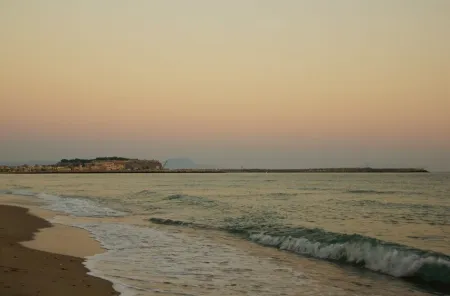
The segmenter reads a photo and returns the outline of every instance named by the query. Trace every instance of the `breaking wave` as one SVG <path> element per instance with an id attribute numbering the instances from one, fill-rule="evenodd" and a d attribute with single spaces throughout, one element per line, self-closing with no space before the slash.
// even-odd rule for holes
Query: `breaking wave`
<path id="1" fill-rule="evenodd" d="M 266 230 L 258 229 L 240 221 L 220 229 L 232 233 L 242 235 L 249 240 L 262 245 L 279 249 L 314 258 L 350 264 L 377 272 L 400 278 L 404 278 L 440 290 L 450 289 L 450 257 L 444 254 L 412 248 L 407 246 L 392 243 L 365 236 L 354 234 L 353 235 L 328 232 L 321 229 L 297 228 L 283 228 L 273 225 L 267 225 Z M 168 219 L 153 218 L 149 220 L 154 223 L 203 228 L 211 228 L 206 226 L 188 222 L 177 221 Z"/>
<path id="2" fill-rule="evenodd" d="M 248 238 L 252 241 L 263 245 L 317 258 L 354 264 L 378 272 L 401 278 L 407 278 L 437 286 L 450 286 L 450 258 L 443 254 L 424 251 L 355 234 L 351 235 L 332 233 L 317 229 L 299 229 L 292 232 L 279 233 L 275 232 L 262 232 L 249 234 Z"/>

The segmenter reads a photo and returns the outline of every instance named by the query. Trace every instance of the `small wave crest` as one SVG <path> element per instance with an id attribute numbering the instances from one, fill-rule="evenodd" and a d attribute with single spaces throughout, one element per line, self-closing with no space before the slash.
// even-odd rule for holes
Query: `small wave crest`
<path id="1" fill-rule="evenodd" d="M 184 221 L 168 219 L 160 218 L 152 217 L 154 218 L 150 218 L 149 221 L 156 224 L 171 225 L 191 226 L 194 225 L 193 223 L 189 222 L 184 222 Z"/>
<path id="2" fill-rule="evenodd" d="M 42 193 L 37 195 L 37 197 L 44 200 L 48 202 L 48 205 L 44 207 L 54 211 L 66 213 L 70 215 L 81 217 L 118 217 L 125 216 L 126 213 L 106 207 L 90 199 L 86 198 L 64 197 Z"/>
<path id="3" fill-rule="evenodd" d="M 135 195 L 133 196 L 147 196 L 157 194 L 157 191 L 146 190 L 142 190 L 133 194 Z"/>
<path id="4" fill-rule="evenodd" d="M 16 195 L 23 196 L 34 196 L 37 194 L 33 192 L 28 190 L 28 188 L 16 188 L 14 189 L 0 190 L 0 194 Z"/>
<path id="5" fill-rule="evenodd" d="M 332 190 L 332 189 L 324 187 L 299 187 L 298 190 L 305 191 L 328 191 Z"/>
<path id="6" fill-rule="evenodd" d="M 46 205 L 43 208 L 54 211 L 61 212 L 74 216 L 85 217 L 116 217 L 125 216 L 127 213 L 103 206 L 99 203 L 89 198 L 62 196 L 44 193 L 38 193 L 22 189 L 13 189 L 1 191 L 5 194 L 15 195 L 38 198 L 40 200 L 44 201 Z"/>
<path id="7" fill-rule="evenodd" d="M 164 199 L 169 201 L 173 201 L 186 204 L 199 206 L 206 207 L 212 207 L 216 206 L 216 202 L 207 198 L 199 196 L 195 196 L 180 194 L 175 194 L 165 197 Z"/>
<path id="8" fill-rule="evenodd" d="M 278 213 L 274 211 L 267 209 L 263 209 L 258 211 L 255 211 L 251 214 L 245 214 L 241 216 L 233 217 L 229 217 L 225 218 L 222 224 L 219 228 L 226 231 L 233 233 L 241 233 L 246 234 L 256 230 L 267 229 L 271 229 L 280 226 L 280 221 L 283 217 Z"/>
<path id="9" fill-rule="evenodd" d="M 346 191 L 349 193 L 360 194 L 392 194 L 401 193 L 403 192 L 397 191 L 387 191 L 379 190 L 361 189 L 351 189 Z"/>
<path id="10" fill-rule="evenodd" d="M 271 193 L 270 196 L 273 197 L 291 197 L 299 195 L 296 193 L 280 192 L 274 192 L 276 193 Z"/>
<path id="11" fill-rule="evenodd" d="M 423 193 L 424 192 L 414 191 L 394 190 L 384 190 L 364 189 L 349 189 L 345 192 L 347 193 L 358 194 L 387 195 L 422 195 Z"/>

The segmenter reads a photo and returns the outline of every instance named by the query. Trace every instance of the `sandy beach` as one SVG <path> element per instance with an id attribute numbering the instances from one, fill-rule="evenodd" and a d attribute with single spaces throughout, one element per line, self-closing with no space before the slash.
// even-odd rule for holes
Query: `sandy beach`
<path id="1" fill-rule="evenodd" d="M 0 205 L 0 295 L 4 296 L 15 295 L 83 295 L 87 296 L 118 295 L 113 289 L 111 283 L 102 279 L 87 275 L 88 270 L 83 266 L 83 257 L 102 252 L 100 245 L 92 239 L 90 239 L 88 234 L 82 230 L 58 225 L 54 226 L 42 218 L 30 214 L 27 208 L 9 205 Z"/>

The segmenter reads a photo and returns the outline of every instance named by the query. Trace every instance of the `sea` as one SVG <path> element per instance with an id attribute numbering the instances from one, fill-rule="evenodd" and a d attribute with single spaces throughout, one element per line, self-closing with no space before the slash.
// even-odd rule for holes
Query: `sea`
<path id="1" fill-rule="evenodd" d="M 87 258 L 85 263 L 91 274 L 112 281 L 115 289 L 127 296 L 166 295 L 437 295 L 450 295 L 450 173 L 385 174 L 369 173 L 310 173 L 288 174 L 281 173 L 149 174 L 59 174 L 37 175 L 0 175 L 0 194 L 32 199 L 42 207 L 60 213 L 50 221 L 86 229 L 108 251 Z"/>

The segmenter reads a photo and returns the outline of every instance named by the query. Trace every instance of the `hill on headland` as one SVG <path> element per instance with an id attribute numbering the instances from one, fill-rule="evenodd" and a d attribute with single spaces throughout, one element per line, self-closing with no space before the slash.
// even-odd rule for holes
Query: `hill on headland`
<path id="1" fill-rule="evenodd" d="M 195 163 L 192 159 L 188 158 L 170 158 L 163 162 L 164 169 L 171 170 L 184 170 L 182 169 L 191 170 L 197 169 L 200 170 L 214 170 L 219 168 L 215 165 L 209 164 L 201 164 Z"/>
<path id="2" fill-rule="evenodd" d="M 198 168 L 197 164 L 190 159 L 188 158 L 172 158 L 165 161 L 164 166 L 165 169 L 194 169 Z"/>
<path id="3" fill-rule="evenodd" d="M 217 169 L 218 167 L 214 165 L 204 164 L 198 164 L 196 163 L 192 160 L 188 158 L 172 158 L 165 161 L 164 169 L 176 170 L 179 169 Z"/>

